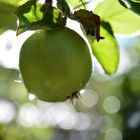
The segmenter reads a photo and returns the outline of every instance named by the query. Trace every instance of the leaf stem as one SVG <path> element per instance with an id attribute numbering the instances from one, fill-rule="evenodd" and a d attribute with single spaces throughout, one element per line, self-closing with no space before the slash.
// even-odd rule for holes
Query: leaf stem
<path id="1" fill-rule="evenodd" d="M 80 0 L 85 10 L 86 8 L 86 6 L 84 2 L 82 1 L 84 0 Z"/>
<path id="2" fill-rule="evenodd" d="M 83 5 L 83 4 L 80 4 L 75 7 L 72 9 L 77 9 Z M 91 1 L 92 0 L 87 0 L 89 1 L 84 2 L 84 6 L 85 5 L 90 3 Z M 86 10 L 86 9 L 85 8 L 85 10 Z"/>

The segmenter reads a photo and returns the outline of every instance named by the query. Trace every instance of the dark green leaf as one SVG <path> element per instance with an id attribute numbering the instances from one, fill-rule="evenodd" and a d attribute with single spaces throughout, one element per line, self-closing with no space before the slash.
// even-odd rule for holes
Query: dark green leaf
<path id="1" fill-rule="evenodd" d="M 139 30 L 140 30 L 140 16 L 136 14 L 132 11 L 128 9 L 123 7 L 124 6 L 121 6 L 117 0 L 113 0 L 107 1 L 109 0 L 105 0 L 99 4 L 98 5 L 94 11 L 94 13 L 98 14 L 100 16 L 104 18 L 102 19 L 110 23 L 113 29 L 113 31 L 120 33 L 126 34 L 130 34 Z"/>
<path id="2" fill-rule="evenodd" d="M 133 2 L 140 3 L 140 0 L 130 0 Z"/>
<path id="3" fill-rule="evenodd" d="M 64 27 L 66 23 L 66 17 L 56 8 L 51 6 L 51 4 L 46 3 L 42 5 L 43 4 L 38 3 L 38 1 L 36 0 L 30 0 L 23 5 L 17 8 L 16 13 L 19 19 L 19 25 L 17 29 L 17 35 L 28 30 L 46 29 L 50 30 L 57 29 Z"/>
<path id="4" fill-rule="evenodd" d="M 5 2 L 0 2 L 0 33 L 1 33 L 6 30 L 9 29 L 17 30 L 16 29 L 16 18 L 15 14 L 14 14 L 17 7 L 10 4 L 4 3 Z"/>
<path id="5" fill-rule="evenodd" d="M 109 23 L 106 23 L 104 22 L 101 28 L 101 33 L 104 37 L 105 35 L 105 39 L 104 39 L 99 42 L 94 41 L 92 45 L 92 50 L 94 55 L 100 63 L 107 74 L 111 74 L 115 73 L 118 67 L 119 61 L 119 51 L 117 43 L 113 34 L 112 28 L 111 27 Z"/>
<path id="6" fill-rule="evenodd" d="M 127 8 L 131 9 L 133 11 L 139 15 L 140 15 L 140 1 L 138 0 L 124 0 L 126 1 L 122 0 L 119 0 L 120 4 Z"/>
<path id="7" fill-rule="evenodd" d="M 57 0 L 57 7 L 64 15 L 69 16 L 70 16 L 71 12 L 70 14 L 70 10 L 69 6 L 66 1 L 62 0 Z"/>

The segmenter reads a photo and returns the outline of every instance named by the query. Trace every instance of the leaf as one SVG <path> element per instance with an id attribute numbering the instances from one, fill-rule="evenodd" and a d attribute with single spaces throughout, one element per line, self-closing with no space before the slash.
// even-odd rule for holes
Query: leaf
<path id="1" fill-rule="evenodd" d="M 125 0 L 119 0 L 120 4 L 126 8 L 131 9 L 131 10 L 139 15 L 140 15 L 140 0 L 130 0 L 132 1 L 128 0 L 123 1 Z"/>
<path id="2" fill-rule="evenodd" d="M 133 2 L 140 3 L 140 0 L 130 0 Z"/>
<path id="3" fill-rule="evenodd" d="M 139 30 L 140 30 L 140 17 L 136 14 L 130 10 L 121 6 L 117 0 L 104 0 L 102 3 L 98 4 L 99 5 L 95 8 L 94 13 L 98 14 L 100 16 L 104 18 L 102 19 L 110 23 L 112 27 L 114 32 L 125 34 L 130 34 L 135 32 Z"/>
<path id="4" fill-rule="evenodd" d="M 118 67 L 119 61 L 119 52 L 118 45 L 113 34 L 112 28 L 111 27 L 109 23 L 105 23 L 105 21 L 102 25 L 101 29 L 101 33 L 104 37 L 105 35 L 105 39 L 104 39 L 99 42 L 94 41 L 92 45 L 92 50 L 94 55 L 100 63 L 107 74 L 111 74 L 115 73 Z"/>
<path id="5" fill-rule="evenodd" d="M 0 2 L 4 2 L 8 4 L 15 5 L 13 6 L 18 6 L 28 1 L 26 0 L 0 0 Z"/>
<path id="6" fill-rule="evenodd" d="M 52 5 L 48 3 L 42 4 L 38 3 L 38 1 L 36 0 L 32 0 L 28 1 L 24 4 L 17 8 L 16 13 L 19 19 L 19 25 L 17 29 L 17 35 L 18 35 L 28 30 L 34 30 L 43 29 L 52 30 L 61 28 L 65 26 L 66 22 L 66 18 L 57 8 L 50 6 Z"/>
<path id="7" fill-rule="evenodd" d="M 69 6 L 65 0 L 57 0 L 57 8 L 66 16 L 70 16 L 71 14 Z"/>
<path id="8" fill-rule="evenodd" d="M 16 21 L 17 19 L 14 13 L 17 7 L 10 4 L 4 3 L 5 2 L 0 2 L 0 33 L 1 33 L 8 29 L 16 30 Z"/>
<path id="9" fill-rule="evenodd" d="M 101 20 L 99 16 L 95 14 L 94 15 L 92 11 L 84 10 L 86 9 L 81 9 L 79 10 L 74 12 L 73 16 L 72 14 L 72 19 L 76 20 L 81 23 L 81 24 L 86 32 L 87 35 L 92 35 L 98 42 L 100 39 L 104 39 L 104 37 L 100 36 L 100 28 Z"/>

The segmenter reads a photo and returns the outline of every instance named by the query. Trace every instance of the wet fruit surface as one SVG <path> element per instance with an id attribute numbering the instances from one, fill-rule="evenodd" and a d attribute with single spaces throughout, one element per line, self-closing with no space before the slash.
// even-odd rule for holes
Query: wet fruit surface
<path id="1" fill-rule="evenodd" d="M 23 79 L 25 85 L 29 92 L 36 94 L 37 98 L 45 101 L 54 102 L 65 101 L 69 97 L 75 92 L 85 87 L 91 75 L 92 65 L 90 53 L 86 43 L 77 33 L 70 29 L 66 28 L 61 30 L 51 31 L 47 31 L 43 30 L 35 33 L 25 41 L 21 49 L 20 56 L 19 65 L 20 69 Z"/>

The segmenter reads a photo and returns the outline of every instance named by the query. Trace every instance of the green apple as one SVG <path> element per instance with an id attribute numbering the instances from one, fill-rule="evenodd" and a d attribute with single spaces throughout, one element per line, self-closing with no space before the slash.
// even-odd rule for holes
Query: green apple
<path id="1" fill-rule="evenodd" d="M 29 92 L 34 94 L 39 99 L 44 101 L 53 102 L 61 102 L 66 100 L 70 97 L 73 97 L 74 93 L 78 93 L 82 89 L 85 87 L 91 75 L 92 69 L 92 62 L 90 52 L 88 47 L 86 43 L 82 37 L 74 31 L 68 28 L 58 30 L 50 31 L 42 30 L 38 31 L 29 37 L 24 43 L 21 49 L 20 54 L 19 66 L 23 81 L 26 87 Z"/>

